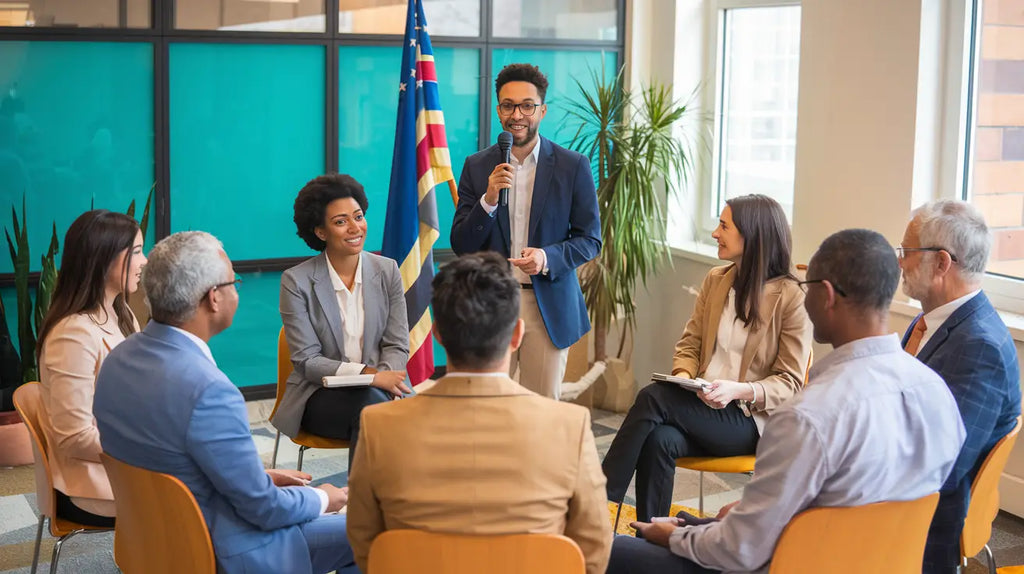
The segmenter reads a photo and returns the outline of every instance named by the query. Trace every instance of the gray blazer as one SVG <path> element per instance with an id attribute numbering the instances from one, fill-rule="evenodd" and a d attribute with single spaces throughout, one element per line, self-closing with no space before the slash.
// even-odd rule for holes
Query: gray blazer
<path id="1" fill-rule="evenodd" d="M 306 403 L 310 396 L 321 387 L 321 377 L 334 375 L 342 362 L 349 362 L 342 349 L 342 322 L 337 297 L 329 276 L 326 254 L 322 253 L 282 273 L 280 296 L 280 312 L 294 370 L 287 380 L 285 393 L 271 423 L 285 435 L 293 438 L 298 434 Z M 409 355 L 409 336 L 407 310 L 402 282 L 398 267 L 394 260 L 363 251 L 362 268 L 364 310 L 364 326 L 362 362 L 379 370 L 405 370 Z"/>

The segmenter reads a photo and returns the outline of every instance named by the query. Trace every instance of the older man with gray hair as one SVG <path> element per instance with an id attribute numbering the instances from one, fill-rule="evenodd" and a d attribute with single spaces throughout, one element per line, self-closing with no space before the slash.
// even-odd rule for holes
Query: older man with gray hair
<path id="1" fill-rule="evenodd" d="M 352 550 L 347 541 L 344 515 L 320 516 L 340 509 L 347 501 L 347 490 L 328 485 L 309 487 L 310 474 L 284 470 L 264 470 L 250 433 L 247 410 L 240 392 L 217 366 L 207 341 L 231 325 L 239 301 L 237 287 L 240 282 L 220 242 L 209 233 L 195 231 L 172 234 L 154 246 L 142 278 L 153 319 L 144 330 L 117 346 L 106 359 L 97 378 L 94 409 L 104 452 L 128 464 L 175 476 L 186 484 L 195 497 L 209 528 L 219 573 L 293 573 L 356 572 Z"/>
<path id="2" fill-rule="evenodd" d="M 982 290 L 981 285 L 991 245 L 989 230 L 981 214 L 967 202 L 947 200 L 930 202 L 914 210 L 897 253 L 903 273 L 903 291 L 921 302 L 923 312 L 913 322 L 903 338 L 903 348 L 938 373 L 945 381 L 957 402 L 967 432 L 966 439 L 952 471 L 940 491 L 940 499 L 927 540 L 923 569 L 926 574 L 955 572 L 960 564 L 960 539 L 970 495 L 970 486 L 982 462 L 994 445 L 1014 427 L 1021 412 L 1020 373 L 1014 342 L 1007 328 Z"/>

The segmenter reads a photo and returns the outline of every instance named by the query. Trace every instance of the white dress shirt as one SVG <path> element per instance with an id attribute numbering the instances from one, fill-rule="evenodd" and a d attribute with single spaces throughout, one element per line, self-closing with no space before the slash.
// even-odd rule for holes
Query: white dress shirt
<path id="1" fill-rule="evenodd" d="M 894 334 L 860 339 L 838 347 L 813 365 L 807 388 L 774 412 L 757 447 L 757 472 L 745 488 L 738 504 L 720 522 L 676 528 L 669 538 L 670 551 L 709 568 L 729 573 L 768 572 L 773 551 L 785 526 L 796 515 L 807 508 L 857 506 L 888 500 L 901 501 L 916 499 L 939 490 L 951 470 L 966 435 L 957 405 L 945 383 L 936 373 L 902 350 L 899 338 Z"/>
<path id="2" fill-rule="evenodd" d="M 325 254 L 330 279 L 336 293 L 343 330 L 343 354 L 349 362 L 342 362 L 336 372 L 337 376 L 359 375 L 366 366 L 362 362 L 362 354 L 364 323 L 364 304 L 362 282 L 362 254 L 358 260 L 353 285 L 351 291 L 344 283 Z"/>
<path id="3" fill-rule="evenodd" d="M 208 344 L 196 335 L 190 332 L 172 325 L 166 325 L 185 336 L 197 346 L 206 358 L 208 358 L 216 367 L 216 363 L 209 348 Z M 329 498 L 326 492 L 322 489 L 309 487 L 304 488 L 310 488 L 316 493 L 320 500 L 320 515 L 325 513 L 329 502 Z"/>
<path id="4" fill-rule="evenodd" d="M 513 185 L 509 195 L 510 239 L 510 254 L 512 258 L 519 258 L 525 248 L 529 247 L 528 242 L 529 226 L 540 146 L 539 137 L 530 153 L 522 163 L 514 155 L 510 155 L 510 162 L 515 172 L 513 178 Z M 517 280 L 521 283 L 531 283 L 531 278 L 517 267 L 513 267 L 513 272 Z M 481 196 L 481 205 L 488 214 L 493 216 L 497 207 L 486 203 L 485 196 Z M 547 272 L 547 263 L 546 254 L 541 250 L 543 254 L 542 268 Z"/>
<path id="5" fill-rule="evenodd" d="M 925 348 L 925 346 L 932 336 L 944 322 L 964 304 L 971 299 L 980 293 L 980 289 L 971 292 L 963 296 L 938 307 L 927 313 L 923 317 L 926 327 L 918 347 L 918 353 Z"/>

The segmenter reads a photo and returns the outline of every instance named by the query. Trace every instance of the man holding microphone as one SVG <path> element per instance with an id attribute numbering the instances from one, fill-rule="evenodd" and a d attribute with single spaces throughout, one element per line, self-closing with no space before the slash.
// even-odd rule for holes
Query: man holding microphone
<path id="1" fill-rule="evenodd" d="M 497 111 L 502 127 L 513 137 L 509 159 L 497 144 L 466 158 L 458 188 L 459 200 L 451 233 L 451 246 L 458 255 L 480 251 L 495 251 L 507 257 L 522 288 L 520 315 L 526 324 L 522 347 L 511 357 L 510 376 L 519 368 L 519 384 L 539 394 L 558 399 L 569 347 L 591 328 L 575 268 L 598 256 L 601 248 L 600 221 L 594 182 L 589 160 L 581 154 L 566 149 L 537 134 L 539 126 L 547 111 L 544 101 L 549 82 L 535 65 L 510 63 L 498 75 L 495 83 L 498 101 Z"/>

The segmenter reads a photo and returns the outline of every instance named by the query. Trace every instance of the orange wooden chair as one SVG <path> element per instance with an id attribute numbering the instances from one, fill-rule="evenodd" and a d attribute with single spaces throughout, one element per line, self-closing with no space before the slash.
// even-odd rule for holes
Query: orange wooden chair
<path id="1" fill-rule="evenodd" d="M 277 375 L 276 400 L 270 417 L 272 420 L 285 393 L 287 380 L 293 369 L 290 357 L 290 352 L 283 327 L 279 332 L 277 356 Z M 305 451 L 311 448 L 326 449 L 350 449 L 350 443 L 346 440 L 336 439 L 317 436 L 300 429 L 298 435 L 290 440 L 299 446 L 297 465 L 297 470 L 302 471 L 303 456 Z M 276 464 L 281 436 L 281 432 L 277 430 L 271 464 L 271 468 L 276 468 Z"/>
<path id="2" fill-rule="evenodd" d="M 369 556 L 369 573 L 376 574 L 415 572 L 422 574 L 476 574 L 482 572 L 493 574 L 518 574 L 528 572 L 543 572 L 551 574 L 586 574 L 585 561 L 581 550 L 574 541 L 562 535 L 545 534 L 471 535 L 425 532 L 417 530 L 389 530 L 380 534 L 372 543 Z"/>

